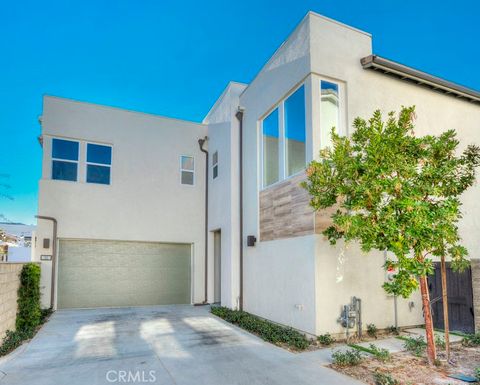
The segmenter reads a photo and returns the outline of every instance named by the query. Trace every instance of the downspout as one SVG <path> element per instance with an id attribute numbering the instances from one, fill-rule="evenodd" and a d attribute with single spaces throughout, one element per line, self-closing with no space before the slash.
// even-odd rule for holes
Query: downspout
<path id="1" fill-rule="evenodd" d="M 239 106 L 237 111 L 236 116 L 239 122 L 239 228 L 240 226 L 239 233 L 240 239 L 239 262 L 239 310 L 242 311 L 243 309 L 243 117 L 244 109 Z"/>
<path id="2" fill-rule="evenodd" d="M 204 149 L 204 145 L 208 138 L 206 135 L 204 138 L 198 139 L 198 143 L 201 151 L 205 154 L 206 163 L 205 164 L 205 222 L 204 226 L 205 238 L 205 274 L 204 278 L 205 282 L 204 291 L 204 301 L 201 303 L 197 303 L 193 305 L 197 306 L 204 305 L 208 304 L 208 201 L 209 195 L 208 193 L 209 175 L 208 171 L 209 167 L 209 162 L 208 151 Z"/>
<path id="3" fill-rule="evenodd" d="M 52 249 L 52 261 L 51 284 L 51 308 L 54 308 L 55 291 L 56 273 L 56 261 L 57 255 L 56 257 L 57 235 L 57 221 L 55 218 L 47 216 L 36 215 L 35 217 L 38 219 L 48 220 L 53 222 L 53 226 Z"/>

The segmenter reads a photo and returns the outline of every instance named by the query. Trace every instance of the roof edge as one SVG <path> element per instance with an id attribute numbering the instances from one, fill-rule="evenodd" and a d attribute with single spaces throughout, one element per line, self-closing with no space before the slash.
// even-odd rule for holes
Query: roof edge
<path id="1" fill-rule="evenodd" d="M 480 104 L 480 92 L 427 73 L 404 65 L 376 55 L 370 55 L 361 59 L 361 64 L 364 69 L 371 69 L 375 70 L 398 77 L 402 80 L 408 80 L 413 81 L 419 85 L 423 85 L 440 92 L 457 97 L 457 98 L 469 100 L 471 102 Z"/>

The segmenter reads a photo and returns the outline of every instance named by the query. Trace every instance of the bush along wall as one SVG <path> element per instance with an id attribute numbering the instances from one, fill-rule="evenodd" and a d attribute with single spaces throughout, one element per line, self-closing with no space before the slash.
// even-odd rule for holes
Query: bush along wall
<path id="1" fill-rule="evenodd" d="M 284 344 L 295 350 L 305 350 L 310 344 L 310 342 L 305 335 L 291 328 L 282 326 L 264 319 L 258 317 L 243 311 L 234 310 L 224 307 L 211 307 L 211 313 L 217 316 L 248 331 L 257 335 L 264 340 L 279 345 Z"/>
<path id="2" fill-rule="evenodd" d="M 22 344 L 24 341 L 33 337 L 41 324 L 46 320 L 51 313 L 51 309 L 41 310 L 40 303 L 40 275 L 41 273 L 40 266 L 34 263 L 28 263 L 24 265 L 20 274 L 20 286 L 18 290 L 18 296 L 17 301 L 18 307 L 16 319 L 16 331 L 7 331 L 0 348 L 0 356 L 7 354 Z"/>

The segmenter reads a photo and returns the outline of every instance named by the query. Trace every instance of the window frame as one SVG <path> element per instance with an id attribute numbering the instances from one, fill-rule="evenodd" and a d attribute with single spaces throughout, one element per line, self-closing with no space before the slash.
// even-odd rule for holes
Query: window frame
<path id="1" fill-rule="evenodd" d="M 309 94 L 309 90 L 307 86 L 308 81 L 308 77 L 297 84 L 291 89 L 276 103 L 267 110 L 259 119 L 257 125 L 259 137 L 259 154 L 260 176 L 259 191 L 262 191 L 299 175 L 306 170 L 308 158 L 308 118 L 307 120 L 308 107 L 307 98 Z M 285 101 L 303 86 L 304 88 L 304 102 L 305 124 L 305 168 L 291 175 L 287 176 L 287 162 L 285 128 Z M 267 186 L 264 185 L 264 170 L 263 166 L 264 152 L 263 127 L 263 121 L 276 109 L 278 109 L 278 119 L 279 147 L 278 151 L 279 171 L 279 180 Z"/>
<path id="2" fill-rule="evenodd" d="M 95 185 L 108 186 L 112 185 L 112 175 L 113 153 L 113 145 L 109 144 L 89 141 L 84 141 L 84 165 L 85 163 L 84 172 L 84 183 L 89 184 Z M 110 147 L 111 151 L 110 164 L 97 163 L 88 161 L 88 145 L 90 144 L 99 146 Z M 110 168 L 109 177 L 109 183 L 107 184 L 104 183 L 88 182 L 88 165 L 106 167 Z"/>
<path id="3" fill-rule="evenodd" d="M 58 137 L 56 136 L 51 136 L 50 147 L 50 180 L 65 182 L 69 182 L 74 183 L 79 182 L 80 160 L 80 151 L 81 141 L 69 138 Z M 53 153 L 54 145 L 54 140 L 58 140 L 72 142 L 77 143 L 78 147 L 77 152 L 77 160 L 73 160 L 54 157 Z M 71 163 L 76 164 L 77 169 L 76 170 L 76 180 L 60 179 L 54 178 L 53 173 L 53 165 L 54 161 L 61 162 Z"/>
<path id="4" fill-rule="evenodd" d="M 196 183 L 196 166 L 195 157 L 192 155 L 183 155 L 183 154 L 179 156 L 180 164 L 179 181 L 181 186 L 187 186 L 194 187 Z M 182 173 L 184 172 L 188 172 L 193 174 L 192 183 L 193 184 L 190 184 L 182 183 Z M 192 170 L 186 169 L 183 168 L 183 163 L 182 161 L 184 157 L 193 159 L 193 168 Z"/>
<path id="5" fill-rule="evenodd" d="M 218 178 L 219 177 L 218 172 L 218 150 L 216 150 L 212 155 L 212 179 L 214 180 Z M 215 173 L 215 167 L 216 169 L 216 176 Z M 213 160 L 216 158 L 216 161 Z"/>

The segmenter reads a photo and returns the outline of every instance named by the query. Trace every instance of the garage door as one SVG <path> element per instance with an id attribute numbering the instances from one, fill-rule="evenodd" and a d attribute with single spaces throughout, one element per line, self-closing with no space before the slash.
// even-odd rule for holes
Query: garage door
<path id="1" fill-rule="evenodd" d="M 59 244 L 58 271 L 58 308 L 134 306 L 190 303 L 191 295 L 190 277 L 191 273 L 191 246 L 187 244 L 173 244 L 117 241 L 79 240 L 60 240 Z"/>

